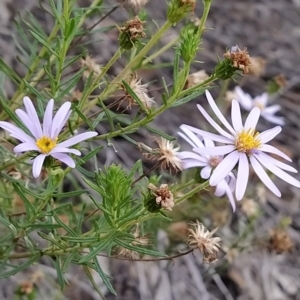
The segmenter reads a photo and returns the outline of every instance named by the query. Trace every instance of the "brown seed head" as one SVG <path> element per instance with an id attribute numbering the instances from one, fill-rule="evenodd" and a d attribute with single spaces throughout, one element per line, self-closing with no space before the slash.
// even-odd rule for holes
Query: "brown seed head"
<path id="1" fill-rule="evenodd" d="M 147 109 L 150 109 L 155 103 L 154 98 L 149 97 L 148 94 L 148 83 L 144 84 L 142 84 L 142 78 L 140 77 L 135 73 L 134 73 L 130 75 L 129 75 L 126 81 Z M 137 104 L 135 100 L 127 91 L 126 89 L 123 85 L 121 86 L 125 94 L 125 97 L 123 101 L 120 102 L 119 107 L 118 105 L 118 109 L 124 100 L 125 100 L 126 100 L 128 104 L 126 108 L 127 109 L 131 109 L 132 104 L 133 105 L 137 105 Z"/>
<path id="2" fill-rule="evenodd" d="M 249 73 L 257 77 L 261 77 L 265 72 L 266 65 L 266 61 L 263 58 L 259 57 L 251 57 L 251 65 L 249 67 Z"/>
<path id="3" fill-rule="evenodd" d="M 146 5 L 149 0 L 118 0 L 127 10 L 128 8 L 133 10 L 136 15 L 145 5 Z"/>
<path id="4" fill-rule="evenodd" d="M 157 143 L 159 148 L 153 149 L 152 153 L 143 154 L 148 159 L 152 160 L 156 160 L 160 163 L 162 168 L 165 169 L 173 169 L 176 171 L 182 170 L 182 162 L 178 157 L 177 155 L 180 148 L 181 147 L 175 147 L 174 142 L 168 140 L 162 137 L 159 139 L 160 138 L 155 138 L 156 143 Z"/>
<path id="5" fill-rule="evenodd" d="M 232 48 L 225 53 L 224 52 L 224 57 L 232 61 L 233 67 L 237 68 L 243 71 L 244 75 L 245 74 L 249 73 L 249 67 L 251 64 L 251 59 L 248 53 L 247 48 L 244 48 L 242 51 L 237 45 L 232 47 L 230 47 Z"/>
<path id="6" fill-rule="evenodd" d="M 97 63 L 95 59 L 88 55 L 84 58 L 81 58 L 80 61 L 81 67 L 86 67 L 86 69 L 83 73 L 83 76 L 86 78 L 88 78 L 93 71 L 93 77 L 96 77 L 100 75 L 101 73 L 101 66 Z"/>
<path id="7" fill-rule="evenodd" d="M 204 70 L 200 70 L 200 71 L 190 74 L 187 79 L 185 85 L 184 89 L 187 89 L 194 86 L 199 84 L 203 82 L 207 79 L 209 78 L 209 76 Z"/>
<path id="8" fill-rule="evenodd" d="M 212 263 L 216 261 L 218 252 L 219 251 L 221 238 L 217 237 L 212 237 L 215 232 L 216 232 L 218 228 L 216 228 L 210 232 L 210 231 L 206 229 L 204 225 L 202 224 L 197 220 L 196 223 L 191 223 L 194 227 L 194 229 L 188 229 L 189 231 L 188 241 L 190 247 L 195 249 L 198 248 L 202 254 L 203 256 L 203 262 L 208 263 Z"/>
<path id="9" fill-rule="evenodd" d="M 174 206 L 174 198 L 172 193 L 169 189 L 168 184 L 161 184 L 159 188 L 158 188 L 152 184 L 149 184 L 148 187 L 153 193 L 156 197 L 156 203 L 160 205 L 161 205 L 162 208 L 172 211 L 172 209 Z"/>
<path id="10" fill-rule="evenodd" d="M 143 23 L 144 25 L 145 21 L 141 21 L 137 15 L 135 18 L 126 22 L 125 26 L 120 28 L 120 31 L 128 34 L 129 35 L 131 40 L 134 41 L 141 37 L 142 38 L 146 37 L 146 35 L 144 32 Z"/>
<path id="11" fill-rule="evenodd" d="M 293 243 L 289 235 L 286 230 L 280 229 L 276 229 L 272 231 L 271 232 L 269 242 L 269 249 L 272 251 L 274 251 L 279 254 L 286 252 L 290 252 L 293 248 Z"/>

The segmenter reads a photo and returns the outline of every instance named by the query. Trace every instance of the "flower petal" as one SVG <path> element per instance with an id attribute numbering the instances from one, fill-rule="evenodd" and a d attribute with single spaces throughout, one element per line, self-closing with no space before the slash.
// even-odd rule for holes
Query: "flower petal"
<path id="1" fill-rule="evenodd" d="M 295 173 L 298 173 L 298 171 L 294 168 L 274 158 L 263 152 L 259 152 L 259 154 L 255 154 L 260 156 L 264 159 L 268 159 L 271 163 L 284 170 Z"/>
<path id="2" fill-rule="evenodd" d="M 244 128 L 247 132 L 248 129 L 255 129 L 259 118 L 260 116 L 260 109 L 258 107 L 254 107 L 250 112 L 247 118 L 245 123 Z"/>
<path id="3" fill-rule="evenodd" d="M 205 147 L 215 147 L 215 144 L 212 140 L 207 138 L 208 137 L 204 137 L 204 141 Z"/>
<path id="4" fill-rule="evenodd" d="M 234 197 L 232 191 L 231 191 L 229 186 L 227 185 L 225 188 L 225 190 L 226 194 L 229 199 L 230 203 L 232 207 L 233 212 L 237 211 L 236 210 L 236 205 Z"/>
<path id="5" fill-rule="evenodd" d="M 29 151 L 36 151 L 40 152 L 40 150 L 35 143 L 29 143 L 25 142 L 20 144 L 15 147 L 14 148 L 14 152 L 17 153 Z"/>
<path id="6" fill-rule="evenodd" d="M 227 132 L 221 128 L 221 126 L 216 123 L 209 115 L 204 109 L 201 105 L 197 105 L 197 106 L 199 110 L 205 118 L 219 133 L 225 137 L 229 138 L 228 139 L 232 138 L 232 135 Z"/>
<path id="7" fill-rule="evenodd" d="M 95 136 L 99 134 L 96 132 L 86 132 L 75 136 L 63 142 L 58 144 L 57 146 L 60 147 L 69 147 L 79 143 L 82 141 L 86 140 Z"/>
<path id="8" fill-rule="evenodd" d="M 40 175 L 43 164 L 46 157 L 46 155 L 42 154 L 39 155 L 34 159 L 32 169 L 34 179 L 35 178 L 39 177 L 39 175 Z"/>
<path id="9" fill-rule="evenodd" d="M 23 102 L 27 113 L 29 118 L 30 118 L 35 127 L 36 135 L 35 134 L 36 139 L 38 139 L 42 137 L 42 135 L 43 135 L 41 126 L 40 121 L 35 108 L 30 98 L 26 96 L 26 97 L 23 98 Z"/>
<path id="10" fill-rule="evenodd" d="M 75 155 L 80 156 L 81 154 L 81 152 L 79 150 L 75 149 L 71 149 L 63 147 L 60 147 L 58 146 L 54 148 L 50 151 L 50 153 L 48 154 L 52 155 L 54 153 L 71 153 Z"/>
<path id="11" fill-rule="evenodd" d="M 54 99 L 50 99 L 47 105 L 44 113 L 43 124 L 43 134 L 46 136 L 51 137 L 52 122 L 53 114 L 54 103 Z"/>
<path id="12" fill-rule="evenodd" d="M 194 151 L 200 154 L 209 155 L 224 155 L 229 153 L 235 150 L 235 146 L 231 145 L 226 145 L 224 146 L 218 146 L 210 148 L 193 148 L 193 152 Z"/>
<path id="13" fill-rule="evenodd" d="M 193 132 L 200 135 L 201 136 L 206 137 L 214 141 L 222 143 L 232 144 L 234 142 L 234 138 L 233 135 L 230 139 L 220 135 L 215 134 L 205 131 L 199 129 L 188 125 L 183 124 L 185 125 L 181 125 L 181 127 L 185 127 L 192 131 Z"/>
<path id="14" fill-rule="evenodd" d="M 226 186 L 227 184 L 225 180 L 223 180 L 219 182 L 216 186 L 215 192 L 214 195 L 218 197 L 222 197 L 225 193 L 226 189 Z"/>
<path id="15" fill-rule="evenodd" d="M 249 175 L 249 164 L 247 156 L 243 153 L 239 153 L 239 162 L 237 176 L 236 185 L 236 189 L 235 193 L 236 197 L 237 200 L 241 200 L 243 197 L 244 196 L 248 181 Z"/>
<path id="16" fill-rule="evenodd" d="M 258 150 L 262 150 L 261 151 L 275 154 L 291 162 L 293 161 L 284 153 L 278 149 L 270 145 L 265 144 Z"/>
<path id="17" fill-rule="evenodd" d="M 254 155 L 257 160 L 266 168 L 272 172 L 274 174 L 283 180 L 287 182 L 292 185 L 296 186 L 296 187 L 300 188 L 300 181 L 299 181 L 284 171 L 279 168 L 270 161 L 267 159 L 262 158 L 260 155 Z"/>
<path id="18" fill-rule="evenodd" d="M 229 123 L 225 118 L 219 109 L 211 95 L 209 91 L 207 89 L 206 92 L 206 96 L 209 103 L 209 104 L 214 112 L 218 118 L 227 129 L 233 134 L 235 134 L 235 132 L 231 125 Z"/>
<path id="19" fill-rule="evenodd" d="M 265 108 L 262 112 L 262 113 L 266 113 L 267 114 L 272 115 L 279 111 L 281 108 L 281 106 L 277 104 L 276 105 L 272 105 Z"/>
<path id="20" fill-rule="evenodd" d="M 35 143 L 34 139 L 28 135 L 23 131 L 14 125 L 4 121 L 0 121 L 0 127 L 9 132 L 11 136 L 23 142 L 34 143 Z"/>
<path id="21" fill-rule="evenodd" d="M 200 175 L 203 179 L 207 179 L 209 178 L 211 174 L 212 168 L 211 166 L 207 166 L 205 167 L 201 170 Z"/>
<path id="22" fill-rule="evenodd" d="M 66 117 L 69 113 L 71 105 L 71 103 L 69 102 L 65 102 L 59 109 L 55 115 L 52 122 L 51 134 L 51 138 L 56 138 L 59 134 L 66 122 Z"/>
<path id="23" fill-rule="evenodd" d="M 187 169 L 195 167 L 203 167 L 207 166 L 207 163 L 202 162 L 198 160 L 192 159 L 186 159 L 181 161 L 182 165 L 183 170 L 184 169 Z"/>
<path id="24" fill-rule="evenodd" d="M 254 156 L 251 156 L 250 158 L 250 162 L 255 172 L 260 179 L 270 191 L 272 191 L 276 196 L 281 197 L 281 193 L 270 178 L 262 167 Z"/>
<path id="25" fill-rule="evenodd" d="M 277 126 L 268 130 L 264 131 L 257 136 L 257 140 L 258 139 L 264 144 L 270 141 L 271 140 L 281 132 L 282 128 L 279 126 Z"/>
<path id="26" fill-rule="evenodd" d="M 242 106 L 245 110 L 250 111 L 253 107 L 253 101 L 251 96 L 243 91 L 239 86 L 237 86 L 234 91 L 237 97 L 237 99 Z"/>
<path id="27" fill-rule="evenodd" d="M 198 148 L 204 147 L 203 143 L 202 142 L 198 136 L 193 132 L 187 128 L 186 127 L 182 127 L 181 130 L 185 132 L 184 133 L 178 132 L 179 135 L 188 142 L 191 146 L 196 147 L 200 147 Z"/>
<path id="28" fill-rule="evenodd" d="M 239 159 L 239 153 L 236 151 L 234 151 L 226 156 L 219 164 L 214 171 L 210 179 L 210 185 L 214 186 L 216 185 L 229 174 L 236 164 Z"/>
<path id="29" fill-rule="evenodd" d="M 187 159 L 193 159 L 198 160 L 202 162 L 206 162 L 206 164 L 208 163 L 206 158 L 204 158 L 204 157 L 197 154 L 193 152 L 187 151 L 182 151 L 178 153 L 177 156 L 179 158 L 182 160 Z"/>
<path id="30" fill-rule="evenodd" d="M 283 126 L 285 123 L 284 119 L 285 118 L 276 116 L 263 113 L 261 114 L 263 118 L 272 123 Z"/>
<path id="31" fill-rule="evenodd" d="M 238 132 L 242 130 L 243 128 L 241 113 L 240 108 L 238 101 L 234 100 L 232 102 L 231 117 L 233 126 L 235 130 L 236 131 Z"/>
<path id="32" fill-rule="evenodd" d="M 75 168 L 76 166 L 75 162 L 69 155 L 62 153 L 52 153 L 51 156 L 60 161 L 61 161 L 67 165 L 72 168 Z"/>
<path id="33" fill-rule="evenodd" d="M 37 139 L 39 138 L 39 133 L 38 129 L 29 117 L 26 112 L 20 109 L 17 109 L 15 112 L 16 114 L 22 122 L 29 130 L 33 136 Z"/>

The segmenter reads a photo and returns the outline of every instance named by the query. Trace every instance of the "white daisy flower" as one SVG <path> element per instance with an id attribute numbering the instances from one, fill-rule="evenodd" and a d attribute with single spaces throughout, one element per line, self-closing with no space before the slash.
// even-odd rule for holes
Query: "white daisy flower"
<path id="1" fill-rule="evenodd" d="M 200 175 L 203 179 L 209 179 L 211 175 L 214 168 L 222 161 L 223 155 L 198 154 L 194 152 L 186 151 L 182 151 L 177 154 L 178 158 L 182 160 L 182 165 L 184 169 L 195 167 L 202 167 Z M 216 185 L 215 196 L 220 197 L 224 196 L 226 194 L 230 201 L 233 211 L 237 210 L 233 194 L 233 192 L 235 189 L 236 179 L 233 173 L 231 171 L 227 176 Z M 190 144 L 195 149 L 207 147 L 216 147 L 213 141 L 207 138 L 204 138 L 204 143 L 201 141 L 202 137 L 198 136 L 188 129 L 181 125 L 181 128 L 184 133 L 180 132 L 177 133 Z"/>
<path id="2" fill-rule="evenodd" d="M 281 109 L 281 105 L 275 105 L 267 106 L 268 101 L 269 97 L 267 93 L 263 93 L 262 95 L 258 96 L 253 99 L 250 95 L 246 93 L 238 86 L 237 86 L 234 91 L 236 96 L 236 100 L 238 100 L 241 105 L 245 110 L 249 111 L 254 107 L 258 107 L 261 111 L 261 116 L 270 122 L 279 125 L 285 125 L 284 118 L 282 117 L 275 116 L 275 112 L 276 113 Z"/>
<path id="3" fill-rule="evenodd" d="M 273 153 L 291 162 L 291 159 L 281 151 L 267 143 L 275 137 L 281 131 L 281 127 L 278 126 L 260 133 L 256 132 L 255 130 L 260 114 L 260 109 L 255 107 L 251 110 L 243 126 L 240 109 L 239 102 L 233 99 L 231 113 L 232 123 L 232 127 L 219 110 L 210 93 L 206 90 L 206 96 L 211 107 L 219 120 L 221 121 L 228 131 L 226 131 L 211 118 L 200 104 L 198 108 L 207 121 L 221 134 L 219 135 L 211 133 L 186 125 L 182 125 L 182 128 L 186 128 L 201 136 L 206 137 L 214 141 L 226 144 L 227 145 L 212 147 L 194 148 L 194 151 L 203 155 L 226 155 L 214 170 L 210 178 L 210 185 L 215 186 L 229 174 L 237 164 L 237 180 L 235 193 L 237 200 L 242 199 L 244 195 L 248 181 L 249 173 L 249 161 L 257 175 L 268 188 L 276 195 L 280 197 L 281 193 L 267 174 L 263 167 L 264 167 L 285 181 L 297 187 L 300 187 L 300 182 L 284 171 L 297 173 L 297 170 L 267 154 L 268 153 Z"/>
<path id="4" fill-rule="evenodd" d="M 23 101 L 25 107 L 25 111 L 18 109 L 15 112 L 25 126 L 26 126 L 32 135 L 29 135 L 19 128 L 14 125 L 4 121 L 0 121 L 0 127 L 9 132 L 11 136 L 23 142 L 14 148 L 14 153 L 20 153 L 28 151 L 36 151 L 40 153 L 33 161 L 33 175 L 36 179 L 40 174 L 44 161 L 47 156 L 51 156 L 56 159 L 61 161 L 70 167 L 75 169 L 75 163 L 73 159 L 65 153 L 70 153 L 78 156 L 82 155 L 80 151 L 76 149 L 70 149 L 69 147 L 89 138 L 96 136 L 98 132 L 86 132 L 75 136 L 65 141 L 58 143 L 58 136 L 70 116 L 71 112 L 71 102 L 65 102 L 53 117 L 54 100 L 52 98 L 47 105 L 44 115 L 43 122 L 43 126 L 41 126 L 37 113 L 33 104 L 29 97 L 24 97 Z"/>

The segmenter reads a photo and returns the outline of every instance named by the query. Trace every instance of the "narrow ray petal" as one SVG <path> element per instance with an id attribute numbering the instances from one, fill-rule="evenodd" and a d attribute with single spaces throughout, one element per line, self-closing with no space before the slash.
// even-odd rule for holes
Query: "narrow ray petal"
<path id="1" fill-rule="evenodd" d="M 41 138 L 43 134 L 42 131 L 41 124 L 40 126 L 40 121 L 35 108 L 30 98 L 28 97 L 24 97 L 23 100 L 24 105 L 27 113 L 32 122 L 35 126 L 37 133 L 36 138 Z"/>
<path id="2" fill-rule="evenodd" d="M 260 116 L 260 109 L 258 107 L 254 107 L 250 112 L 246 120 L 244 127 L 245 130 L 251 129 L 255 129 L 259 118 Z"/>
<path id="3" fill-rule="evenodd" d="M 193 152 L 194 151 L 200 154 L 211 155 L 224 155 L 229 153 L 235 150 L 235 147 L 232 145 L 227 145 L 225 146 L 218 146 L 210 148 L 193 148 Z"/>
<path id="4" fill-rule="evenodd" d="M 211 174 L 212 168 L 211 166 L 207 166 L 205 167 L 201 170 L 200 175 L 203 179 L 207 179 L 209 178 Z"/>
<path id="5" fill-rule="evenodd" d="M 11 136 L 23 142 L 34 143 L 35 143 L 34 139 L 28 135 L 23 131 L 14 125 L 4 121 L 0 121 L 0 127 L 9 132 Z"/>
<path id="6" fill-rule="evenodd" d="M 69 112 L 71 105 L 71 103 L 69 102 L 65 102 L 59 109 L 55 115 L 52 122 L 51 134 L 51 138 L 56 138 L 65 124 L 65 119 Z"/>
<path id="7" fill-rule="evenodd" d="M 197 106 L 199 110 L 205 118 L 219 133 L 225 137 L 229 138 L 228 139 L 232 138 L 232 135 L 221 128 L 221 126 L 216 123 L 209 115 L 204 109 L 201 105 L 197 105 Z"/>
<path id="8" fill-rule="evenodd" d="M 250 162 L 255 172 L 260 179 L 266 186 L 269 190 L 273 192 L 276 196 L 281 197 L 281 193 L 279 190 L 267 174 L 263 168 L 254 156 L 251 156 L 250 158 Z"/>
<path id="9" fill-rule="evenodd" d="M 263 118 L 272 123 L 275 124 L 282 126 L 285 124 L 284 118 L 283 117 L 279 117 L 277 116 L 271 115 L 264 113 L 261 114 Z"/>
<path id="10" fill-rule="evenodd" d="M 37 127 L 36 126 L 29 117 L 26 112 L 20 109 L 17 109 L 15 112 L 16 114 L 22 122 L 29 130 L 33 136 L 37 139 L 39 138 L 39 132 Z"/>
<path id="11" fill-rule="evenodd" d="M 198 148 L 204 147 L 204 146 L 202 142 L 196 134 L 190 130 L 184 127 L 180 129 L 185 132 L 184 133 L 178 132 L 179 135 L 183 138 L 191 145 L 194 147 L 200 147 Z"/>
<path id="12" fill-rule="evenodd" d="M 234 151 L 226 156 L 220 163 L 216 168 L 213 173 L 210 179 L 210 183 L 213 187 L 214 186 L 216 185 L 230 173 L 237 163 L 239 158 L 239 155 L 237 151 Z"/>
<path id="13" fill-rule="evenodd" d="M 215 143 L 210 139 L 209 139 L 206 137 L 204 137 L 204 141 L 205 147 L 215 147 Z M 197 148 L 199 148 L 198 146 Z"/>
<path id="14" fill-rule="evenodd" d="M 280 178 L 285 181 L 292 185 L 296 186 L 296 187 L 300 188 L 300 181 L 299 181 L 284 171 L 279 168 L 275 165 L 274 165 L 268 160 L 264 159 L 260 156 L 258 155 L 254 155 L 255 157 L 262 165 L 273 173 Z"/>
<path id="15" fill-rule="evenodd" d="M 216 186 L 214 195 L 218 197 L 222 197 L 225 194 L 226 190 L 226 186 L 227 184 L 225 180 L 223 180 L 219 182 Z"/>
<path id="16" fill-rule="evenodd" d="M 259 150 L 266 152 L 275 154 L 291 162 L 292 160 L 284 153 L 278 149 L 270 145 L 266 145 L 266 144 L 262 146 Z"/>
<path id="17" fill-rule="evenodd" d="M 46 157 L 46 155 L 42 154 L 39 155 L 34 159 L 32 169 L 34 179 L 35 178 L 39 177 L 39 175 L 40 175 L 43 164 Z"/>
<path id="18" fill-rule="evenodd" d="M 252 97 L 248 94 L 246 94 L 238 85 L 234 90 L 237 96 L 237 99 L 242 106 L 245 110 L 250 111 L 253 107 L 253 102 Z"/>
<path id="19" fill-rule="evenodd" d="M 197 167 L 204 167 L 208 164 L 207 163 L 199 161 L 200 160 L 188 159 L 184 159 L 186 160 L 182 160 L 182 165 L 183 169 L 185 169 Z"/>
<path id="20" fill-rule="evenodd" d="M 240 108 L 238 101 L 234 100 L 232 102 L 231 117 L 233 126 L 235 130 L 236 131 L 238 132 L 242 130 L 243 128 L 241 113 Z"/>
<path id="21" fill-rule="evenodd" d="M 280 126 L 276 126 L 276 127 L 270 129 L 262 132 L 256 137 L 264 144 L 270 141 L 271 140 L 281 132 L 282 128 Z"/>
<path id="22" fill-rule="evenodd" d="M 206 92 L 206 96 L 209 103 L 212 109 L 216 115 L 225 127 L 233 134 L 235 134 L 235 132 L 231 125 L 229 123 L 225 118 L 222 113 L 219 109 L 211 95 L 209 91 L 207 89 Z"/>
<path id="23" fill-rule="evenodd" d="M 188 125 L 181 125 L 181 127 L 186 127 L 192 131 L 204 137 L 206 137 L 212 140 L 217 142 L 230 144 L 234 143 L 234 137 L 229 138 L 231 139 L 222 136 L 198 129 Z"/>
<path id="24" fill-rule="evenodd" d="M 277 104 L 276 105 L 272 105 L 267 107 L 263 110 L 263 113 L 269 114 L 273 114 L 272 115 L 279 111 L 281 108 L 281 106 Z"/>
<path id="25" fill-rule="evenodd" d="M 208 163 L 206 158 L 204 158 L 204 157 L 197 154 L 193 152 L 187 151 L 182 151 L 177 154 L 177 157 L 183 160 L 184 159 L 193 159 Z"/>
<path id="26" fill-rule="evenodd" d="M 233 212 L 237 211 L 236 210 L 236 205 L 235 200 L 233 194 L 230 189 L 228 185 L 225 188 L 225 190 L 226 194 L 229 199 L 230 203 L 232 207 Z"/>
<path id="27" fill-rule="evenodd" d="M 58 144 L 57 147 L 69 147 L 79 143 L 83 141 L 91 138 L 99 134 L 96 132 L 86 132 L 75 136 L 63 142 Z"/>
<path id="28" fill-rule="evenodd" d="M 81 154 L 81 152 L 80 151 L 76 149 L 72 149 L 58 146 L 51 150 L 52 151 L 48 154 L 59 153 L 71 153 L 75 155 L 80 156 Z"/>
<path id="29" fill-rule="evenodd" d="M 75 162 L 69 155 L 62 153 L 52 153 L 51 156 L 60 161 L 61 161 L 67 165 L 72 168 L 75 168 L 76 166 Z"/>
<path id="30" fill-rule="evenodd" d="M 29 143 L 25 142 L 20 144 L 15 147 L 14 148 L 14 152 L 17 153 L 29 151 L 36 151 L 40 152 L 40 150 L 35 143 Z"/>
<path id="31" fill-rule="evenodd" d="M 237 200 L 241 200 L 243 197 L 245 193 L 248 181 L 249 175 L 249 165 L 247 156 L 243 153 L 240 153 L 239 156 L 239 160 L 237 176 L 236 187 L 236 193 L 235 191 L 236 198 Z"/>
<path id="32" fill-rule="evenodd" d="M 50 99 L 50 100 L 47 105 L 45 111 L 43 121 L 43 134 L 46 136 L 51 137 L 52 121 L 53 115 L 54 99 Z"/>
<path id="33" fill-rule="evenodd" d="M 262 159 L 266 159 L 270 161 L 270 163 L 271 163 L 284 170 L 287 171 L 295 173 L 298 173 L 298 171 L 294 168 L 293 167 L 286 164 L 274 158 L 263 152 L 258 152 L 260 153 L 255 155 L 257 156 L 258 155 L 262 157 Z"/>

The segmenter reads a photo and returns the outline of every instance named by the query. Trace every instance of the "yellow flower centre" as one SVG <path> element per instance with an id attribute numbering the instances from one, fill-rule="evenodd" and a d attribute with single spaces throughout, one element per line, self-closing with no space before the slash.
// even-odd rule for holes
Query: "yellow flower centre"
<path id="1" fill-rule="evenodd" d="M 56 146 L 57 142 L 58 139 L 56 137 L 54 140 L 48 137 L 44 136 L 42 137 L 36 141 L 36 144 L 43 154 L 47 154 Z"/>
<path id="2" fill-rule="evenodd" d="M 261 142 L 259 138 L 258 139 L 259 132 L 256 132 L 252 129 L 250 129 L 246 131 L 245 130 L 241 131 L 237 136 L 235 143 L 235 146 L 238 151 L 241 152 L 247 153 L 254 149 L 260 148 L 261 146 Z"/>

